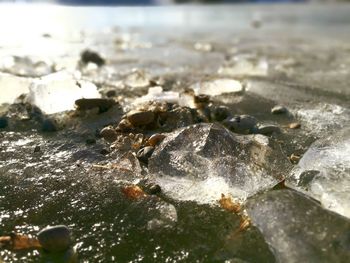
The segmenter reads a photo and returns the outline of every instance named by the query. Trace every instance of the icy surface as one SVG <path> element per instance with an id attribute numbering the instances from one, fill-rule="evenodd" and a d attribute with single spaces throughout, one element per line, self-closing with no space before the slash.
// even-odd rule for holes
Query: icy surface
<path id="1" fill-rule="evenodd" d="M 255 197 L 248 201 L 247 207 L 247 211 L 254 225 L 256 225 L 263 234 L 274 254 L 277 262 L 318 262 L 348 262 L 350 255 L 350 242 L 349 238 L 350 228 L 350 220 L 324 209 L 315 201 L 293 190 L 275 190 Z"/>
<path id="2" fill-rule="evenodd" d="M 166 138 L 153 154 L 149 162 L 149 172 L 163 176 L 157 181 L 176 198 L 183 200 L 195 200 L 202 203 L 218 201 L 221 193 L 225 191 L 235 197 L 243 199 L 257 192 L 268 188 L 279 182 L 289 169 L 288 162 L 281 151 L 278 145 L 263 135 L 242 136 L 232 133 L 221 126 L 216 124 L 199 124 L 175 131 Z"/>
<path id="3" fill-rule="evenodd" d="M 60 72 L 51 74 L 36 80 L 30 85 L 29 89 L 28 102 L 29 102 L 37 106 L 43 111 L 48 114 L 60 112 L 74 109 L 76 100 L 82 98 L 98 98 L 102 95 L 99 94 L 95 85 L 89 82 L 82 80 L 76 78 L 67 72 L 62 71 Z"/>
<path id="4" fill-rule="evenodd" d="M 293 177 L 291 179 L 297 187 L 307 190 L 309 194 L 321 201 L 323 206 L 340 214 L 350 218 L 350 128 L 346 128 L 341 131 L 317 141 L 311 146 L 300 161 L 297 167 L 292 172 Z"/>

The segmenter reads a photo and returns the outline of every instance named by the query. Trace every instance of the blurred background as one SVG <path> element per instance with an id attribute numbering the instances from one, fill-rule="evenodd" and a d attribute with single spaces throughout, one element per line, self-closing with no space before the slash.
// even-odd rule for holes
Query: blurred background
<path id="1" fill-rule="evenodd" d="M 0 0 L 0 3 L 55 3 L 67 5 L 113 5 L 120 6 L 151 5 L 163 5 L 186 4 L 220 4 L 243 3 L 279 3 L 288 2 L 286 3 L 301 2 L 349 2 L 350 0 L 11 0 Z"/>

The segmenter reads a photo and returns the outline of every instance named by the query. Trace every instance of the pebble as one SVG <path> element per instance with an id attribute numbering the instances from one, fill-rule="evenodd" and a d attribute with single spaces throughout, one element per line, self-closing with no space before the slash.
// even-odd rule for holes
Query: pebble
<path id="1" fill-rule="evenodd" d="M 141 149 L 137 152 L 136 156 L 139 160 L 140 161 L 146 164 L 148 164 L 148 160 L 151 156 L 154 150 L 154 147 L 150 146 L 147 146 Z"/>
<path id="2" fill-rule="evenodd" d="M 249 115 L 239 115 L 239 116 L 232 117 L 234 118 L 224 120 L 223 123 L 227 128 L 236 133 L 243 134 L 247 134 L 256 133 L 257 129 L 257 120 L 253 117 Z"/>
<path id="3" fill-rule="evenodd" d="M 153 112 L 149 111 L 142 111 L 132 110 L 127 114 L 127 118 L 130 123 L 134 126 L 140 126 L 149 124 L 153 122 L 155 118 L 155 114 Z"/>
<path id="4" fill-rule="evenodd" d="M 44 119 L 42 122 L 42 131 L 45 132 L 53 132 L 57 131 L 57 127 L 54 120 L 50 119 Z"/>
<path id="5" fill-rule="evenodd" d="M 100 150 L 100 154 L 104 155 L 108 155 L 110 152 L 110 151 L 104 148 Z"/>
<path id="6" fill-rule="evenodd" d="M 87 110 L 95 108 L 99 108 L 100 113 L 108 111 L 112 106 L 116 104 L 116 103 L 113 99 L 93 98 L 88 99 L 84 98 L 83 98 L 75 101 L 76 106 L 77 104 L 78 110 Z"/>
<path id="7" fill-rule="evenodd" d="M 123 132 L 127 132 L 132 130 L 132 127 L 130 122 L 126 119 L 122 119 L 119 123 L 116 129 L 117 130 Z"/>
<path id="8" fill-rule="evenodd" d="M 297 164 L 301 158 L 301 157 L 293 153 L 289 158 L 289 159 L 293 164 Z"/>
<path id="9" fill-rule="evenodd" d="M 208 95 L 200 94 L 195 96 L 194 97 L 194 102 L 197 103 L 209 103 L 210 101 L 210 97 Z"/>
<path id="10" fill-rule="evenodd" d="M 41 149 L 40 145 L 39 145 L 35 146 L 35 147 L 33 152 L 36 153 L 41 151 Z"/>
<path id="11" fill-rule="evenodd" d="M 109 90 L 106 92 L 106 96 L 109 97 L 115 97 L 117 94 L 116 90 Z"/>
<path id="12" fill-rule="evenodd" d="M 148 139 L 147 143 L 149 146 L 153 146 L 153 147 L 160 143 L 166 136 L 162 134 L 154 134 Z"/>
<path id="13" fill-rule="evenodd" d="M 271 109 L 271 113 L 274 114 L 284 114 L 288 112 L 287 108 L 283 106 L 278 105 L 276 106 Z"/>
<path id="14" fill-rule="evenodd" d="M 47 227 L 42 230 L 38 233 L 38 239 L 40 244 L 42 245 L 43 249 L 49 252 L 60 252 L 66 250 L 71 246 L 72 242 L 71 234 L 69 229 L 67 226 L 61 225 L 56 225 L 58 226 L 53 226 Z"/>
<path id="15" fill-rule="evenodd" d="M 96 139 L 94 138 L 89 138 L 87 139 L 86 140 L 86 144 L 90 145 L 91 144 L 95 144 L 96 143 Z"/>
<path id="16" fill-rule="evenodd" d="M 81 56 L 81 60 L 84 64 L 88 64 L 90 62 L 94 63 L 99 66 L 101 66 L 105 64 L 105 60 L 96 52 L 90 50 L 86 50 L 82 52 Z"/>
<path id="17" fill-rule="evenodd" d="M 220 122 L 226 119 L 230 116 L 230 112 L 228 108 L 229 107 L 223 106 L 218 106 L 217 108 L 216 106 L 212 112 L 212 119 Z"/>
<path id="18" fill-rule="evenodd" d="M 110 126 L 103 128 L 100 132 L 100 136 L 105 139 L 105 140 L 109 142 L 113 142 L 117 139 L 118 135 L 116 131 Z"/>
<path id="19" fill-rule="evenodd" d="M 152 184 L 149 188 L 149 192 L 151 195 L 155 195 L 161 193 L 161 187 L 157 184 Z"/>
<path id="20" fill-rule="evenodd" d="M 296 122 L 294 123 L 290 123 L 289 126 L 290 129 L 299 129 L 301 126 L 301 124 Z"/>
<path id="21" fill-rule="evenodd" d="M 8 119 L 5 117 L 0 117 L 0 129 L 5 128 L 8 126 Z"/>
<path id="22" fill-rule="evenodd" d="M 281 129 L 277 126 L 273 125 L 261 125 L 263 126 L 259 126 L 258 129 L 257 133 L 259 134 L 268 135 L 272 135 L 274 133 L 281 133 Z"/>

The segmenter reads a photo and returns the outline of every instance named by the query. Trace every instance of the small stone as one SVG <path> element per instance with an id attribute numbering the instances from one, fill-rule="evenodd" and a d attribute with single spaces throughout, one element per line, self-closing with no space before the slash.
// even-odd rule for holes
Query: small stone
<path id="1" fill-rule="evenodd" d="M 126 132 L 130 131 L 132 130 L 132 126 L 130 122 L 126 119 L 122 119 L 119 123 L 116 129 L 117 131 Z"/>
<path id="2" fill-rule="evenodd" d="M 42 123 L 42 131 L 45 132 L 53 132 L 57 131 L 57 128 L 54 120 L 50 119 L 44 119 Z"/>
<path id="3" fill-rule="evenodd" d="M 111 97 L 115 97 L 117 95 L 116 90 L 109 90 L 106 92 L 106 96 L 110 98 Z"/>
<path id="4" fill-rule="evenodd" d="M 148 139 L 147 144 L 147 145 L 155 147 L 158 144 L 163 140 L 166 136 L 162 134 L 154 134 Z"/>
<path id="5" fill-rule="evenodd" d="M 109 142 L 113 142 L 117 139 L 118 135 L 116 131 L 110 126 L 103 128 L 100 132 L 100 136 L 105 139 L 105 140 Z"/>
<path id="6" fill-rule="evenodd" d="M 88 64 L 90 62 L 94 63 L 99 66 L 101 66 L 105 64 L 105 60 L 96 52 L 90 50 L 86 50 L 82 52 L 81 56 L 81 60 L 84 64 Z"/>
<path id="7" fill-rule="evenodd" d="M 263 126 L 259 126 L 258 129 L 257 133 L 259 134 L 268 135 L 272 135 L 274 133 L 281 133 L 281 129 L 277 126 L 273 125 L 261 125 Z"/>
<path id="8" fill-rule="evenodd" d="M 100 150 L 100 154 L 105 155 L 109 154 L 110 152 L 110 151 L 104 148 Z"/>
<path id="9" fill-rule="evenodd" d="M 288 127 L 291 129 L 299 129 L 301 126 L 301 124 L 296 122 L 294 123 L 290 123 Z"/>
<path id="10" fill-rule="evenodd" d="M 223 123 L 227 128 L 233 132 L 240 134 L 249 134 L 256 133 L 257 129 L 257 120 L 253 117 L 249 115 L 239 115 L 239 116 L 232 117 L 234 118 L 224 120 Z"/>
<path id="11" fill-rule="evenodd" d="M 86 139 L 86 144 L 89 144 L 87 145 L 91 144 L 95 144 L 96 143 L 96 139 L 94 138 L 90 138 Z"/>
<path id="12" fill-rule="evenodd" d="M 141 149 L 137 152 L 136 156 L 138 159 L 140 161 L 146 164 L 148 164 L 148 160 L 151 156 L 154 150 L 154 147 L 150 146 L 147 146 Z"/>
<path id="13" fill-rule="evenodd" d="M 140 126 L 149 124 L 153 122 L 155 118 L 155 114 L 153 112 L 149 111 L 141 111 L 133 110 L 128 113 L 127 116 L 128 121 L 134 126 Z"/>
<path id="14" fill-rule="evenodd" d="M 157 184 L 152 184 L 149 188 L 149 192 L 151 195 L 155 195 L 161 193 L 161 187 Z"/>
<path id="15" fill-rule="evenodd" d="M 6 128 L 8 125 L 8 119 L 5 117 L 0 117 L 0 129 Z"/>
<path id="16" fill-rule="evenodd" d="M 276 106 L 271 109 L 271 113 L 274 114 L 284 114 L 288 112 L 287 108 L 283 106 L 278 105 Z"/>
<path id="17" fill-rule="evenodd" d="M 79 111 L 80 110 L 89 110 L 94 108 L 98 108 L 100 113 L 108 111 L 112 106 L 116 104 L 116 103 L 113 99 L 93 98 L 88 98 L 90 99 L 82 98 L 84 99 L 79 99 L 75 101 L 75 105 L 77 105 Z"/>
<path id="18" fill-rule="evenodd" d="M 36 153 L 41 151 L 41 149 L 40 145 L 39 145 L 35 146 L 35 147 L 33 152 Z"/>
<path id="19" fill-rule="evenodd" d="M 199 95 L 194 96 L 194 102 L 197 103 L 209 103 L 210 101 L 210 97 L 207 95 L 203 94 L 199 94 Z"/>
<path id="20" fill-rule="evenodd" d="M 221 122 L 222 121 L 226 119 L 230 116 L 230 112 L 228 108 L 229 107 L 223 106 L 217 106 L 219 107 L 215 107 L 213 111 L 211 112 L 212 118 L 213 120 Z"/>
<path id="21" fill-rule="evenodd" d="M 293 153 L 289 158 L 289 159 L 293 164 L 297 164 L 299 161 L 301 157 Z"/>
<path id="22" fill-rule="evenodd" d="M 40 244 L 42 245 L 43 249 L 49 252 L 60 252 L 66 250 L 70 247 L 72 243 L 71 234 L 69 228 L 63 225 L 56 225 L 58 226 L 53 226 L 47 227 L 42 230 L 38 233 L 38 239 Z"/>

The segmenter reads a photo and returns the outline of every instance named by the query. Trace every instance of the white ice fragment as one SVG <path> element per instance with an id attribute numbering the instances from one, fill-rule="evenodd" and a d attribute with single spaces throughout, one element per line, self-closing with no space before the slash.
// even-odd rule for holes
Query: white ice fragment
<path id="1" fill-rule="evenodd" d="M 28 102 L 29 102 L 39 107 L 44 113 L 51 114 L 74 109 L 76 100 L 82 98 L 100 98 L 100 95 L 95 85 L 91 82 L 80 80 L 71 74 L 64 71 L 51 74 L 33 81 L 29 88 Z"/>
<path id="2" fill-rule="evenodd" d="M 150 77 L 145 71 L 141 70 L 134 70 L 128 75 L 127 75 L 124 81 L 125 85 L 126 85 L 132 88 L 141 88 L 149 86 L 150 82 Z"/>
<path id="3" fill-rule="evenodd" d="M 268 64 L 266 60 L 265 59 L 261 59 L 257 61 L 253 61 L 248 59 L 242 58 L 236 58 L 231 65 L 226 65 L 219 68 L 218 73 L 223 75 L 236 76 L 267 76 L 268 72 Z"/>
<path id="4" fill-rule="evenodd" d="M 137 98 L 134 102 L 135 105 L 141 104 L 150 101 L 164 102 L 173 103 L 178 103 L 179 101 L 179 94 L 178 92 L 168 91 L 163 91 L 162 87 L 158 86 L 147 89 L 148 90 L 148 94 L 139 98 Z"/>
<path id="5" fill-rule="evenodd" d="M 350 180 L 349 176 L 350 172 L 350 128 L 346 128 L 335 134 L 319 140 L 312 145 L 299 162 L 297 167 L 293 170 L 291 180 L 295 180 L 295 184 L 297 188 L 306 188 L 307 192 L 315 198 L 321 201 L 324 207 L 350 218 Z"/>
<path id="6" fill-rule="evenodd" d="M 239 92 L 243 91 L 243 87 L 241 83 L 241 82 L 238 81 L 233 79 L 224 78 L 222 79 L 217 79 L 209 81 L 205 81 L 197 83 L 191 86 L 190 88 L 193 89 L 196 95 L 201 94 L 203 94 L 211 96 L 215 96 L 220 95 L 226 93 L 232 93 Z"/>
<path id="7" fill-rule="evenodd" d="M 0 73 L 0 104 L 5 103 L 13 103 L 16 98 L 22 94 L 27 93 L 28 93 L 30 84 L 33 80 L 30 78 L 25 78 L 16 76 L 9 74 Z"/>

